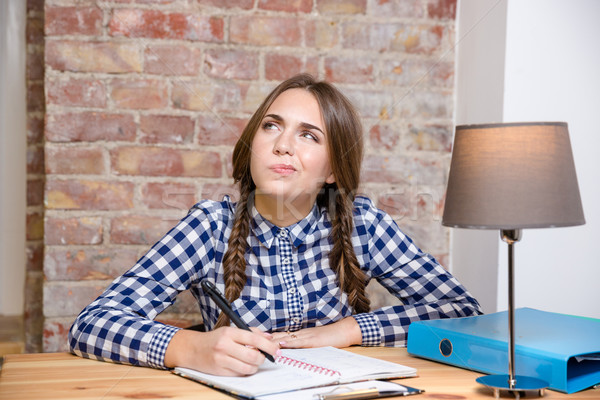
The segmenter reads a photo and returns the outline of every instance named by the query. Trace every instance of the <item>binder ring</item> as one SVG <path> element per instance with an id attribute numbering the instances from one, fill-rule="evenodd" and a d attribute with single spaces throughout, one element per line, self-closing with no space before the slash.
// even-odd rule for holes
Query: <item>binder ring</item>
<path id="1" fill-rule="evenodd" d="M 440 341 L 439 348 L 440 352 L 444 357 L 448 357 L 452 354 L 453 350 L 452 342 L 448 339 L 445 338 Z"/>

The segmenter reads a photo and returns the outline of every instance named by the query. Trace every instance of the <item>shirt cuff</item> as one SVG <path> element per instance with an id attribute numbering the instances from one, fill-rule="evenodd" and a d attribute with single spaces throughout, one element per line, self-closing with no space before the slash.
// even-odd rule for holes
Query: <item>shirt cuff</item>
<path id="1" fill-rule="evenodd" d="M 362 339 L 362 346 L 379 346 L 381 342 L 381 336 L 380 332 L 379 323 L 377 319 L 373 314 L 369 313 L 364 313 L 362 314 L 357 314 L 352 316 L 356 321 L 361 329 Z"/>
<path id="2" fill-rule="evenodd" d="M 147 362 L 150 367 L 162 369 L 166 369 L 164 363 L 164 359 L 167 347 L 175 333 L 182 328 L 166 325 L 161 325 L 158 331 L 153 336 L 148 347 Z"/>

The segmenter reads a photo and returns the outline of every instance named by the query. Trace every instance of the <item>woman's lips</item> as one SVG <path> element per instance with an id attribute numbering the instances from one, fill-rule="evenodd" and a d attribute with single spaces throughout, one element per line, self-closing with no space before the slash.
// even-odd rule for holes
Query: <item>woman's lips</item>
<path id="1" fill-rule="evenodd" d="M 289 175 L 295 172 L 296 170 L 295 168 L 290 165 L 282 164 L 277 164 L 270 167 L 270 169 L 276 173 L 282 175 Z"/>

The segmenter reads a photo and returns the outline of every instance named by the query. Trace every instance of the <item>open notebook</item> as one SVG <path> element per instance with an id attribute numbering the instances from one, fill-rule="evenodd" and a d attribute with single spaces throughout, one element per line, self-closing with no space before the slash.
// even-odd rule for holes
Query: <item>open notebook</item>
<path id="1" fill-rule="evenodd" d="M 252 399 L 261 396 L 335 384 L 339 384 L 378 379 L 390 379 L 416 376 L 416 369 L 398 364 L 361 355 L 332 347 L 305 349 L 283 349 L 281 356 L 277 357 L 275 363 L 265 362 L 254 375 L 242 377 L 230 377 L 216 376 L 185 368 L 177 367 L 173 372 L 179 375 L 225 391 L 232 394 Z"/>

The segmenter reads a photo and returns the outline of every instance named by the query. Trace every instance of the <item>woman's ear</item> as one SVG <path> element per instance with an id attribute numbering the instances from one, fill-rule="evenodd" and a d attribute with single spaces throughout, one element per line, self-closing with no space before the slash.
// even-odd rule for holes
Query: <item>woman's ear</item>
<path id="1" fill-rule="evenodd" d="M 326 178 L 325 183 L 330 184 L 331 184 L 335 183 L 336 179 L 335 181 L 335 177 L 333 173 L 333 172 Z"/>

